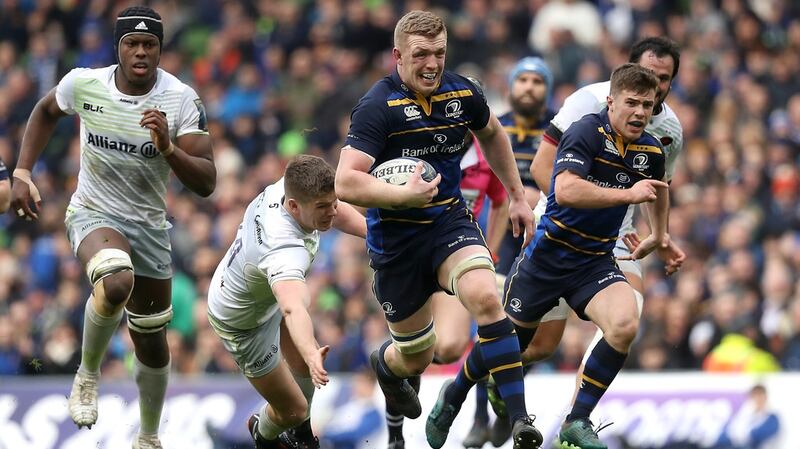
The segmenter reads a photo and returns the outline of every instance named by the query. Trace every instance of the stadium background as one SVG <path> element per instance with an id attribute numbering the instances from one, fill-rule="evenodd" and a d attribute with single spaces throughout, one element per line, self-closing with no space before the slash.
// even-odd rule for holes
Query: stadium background
<path id="1" fill-rule="evenodd" d="M 626 368 L 656 373 L 720 367 L 709 355 L 729 333 L 745 336 L 716 352 L 760 361 L 736 365 L 751 371 L 800 371 L 800 175 L 797 168 L 800 132 L 800 6 L 789 0 L 598 0 L 594 1 L 494 0 L 243 0 L 151 1 L 165 21 L 165 42 L 160 66 L 195 87 L 207 108 L 218 173 L 217 191 L 208 199 L 200 199 L 172 183 L 169 196 L 175 275 L 173 294 L 175 317 L 168 330 L 176 379 L 200 379 L 224 385 L 238 382 L 236 368 L 205 320 L 205 291 L 216 264 L 232 240 L 245 206 L 263 187 L 277 179 L 288 156 L 302 152 L 321 155 L 335 165 L 353 105 L 373 82 L 392 70 L 391 41 L 394 22 L 408 9 L 432 9 L 445 16 L 449 29 L 447 68 L 482 79 L 492 108 L 498 114 L 508 110 L 506 72 L 521 55 L 538 54 L 548 60 L 557 82 L 550 106 L 556 109 L 575 88 L 607 79 L 611 68 L 626 61 L 629 44 L 641 36 L 668 35 L 682 46 L 681 67 L 668 100 L 684 126 L 685 145 L 672 186 L 671 234 L 689 254 L 681 274 L 666 279 L 657 260 L 646 261 L 646 306 L 640 336 Z M 73 375 L 79 361 L 82 312 L 89 286 L 69 248 L 63 225 L 64 211 L 75 185 L 78 163 L 77 118 L 63 119 L 33 173 L 44 200 L 39 223 L 19 222 L 10 213 L 0 217 L 0 369 L 2 392 L 31 393 L 25 388 L 53 374 Z M 13 169 L 25 123 L 34 105 L 72 66 L 97 67 L 113 63 L 112 36 L 113 17 L 130 3 L 105 0 L 5 0 L 0 3 L 0 157 Z M 367 355 L 387 338 L 386 327 L 370 289 L 370 274 L 362 240 L 328 233 L 308 282 L 313 291 L 312 313 L 320 343 L 332 345 L 327 369 L 345 375 L 361 372 L 367 365 Z M 570 373 L 576 368 L 593 328 L 571 319 L 558 354 L 539 365 L 528 383 L 547 373 Z M 113 340 L 103 371 L 103 382 L 128 379 L 132 345 L 123 327 Z M 745 394 L 749 384 L 743 381 L 739 393 Z"/>

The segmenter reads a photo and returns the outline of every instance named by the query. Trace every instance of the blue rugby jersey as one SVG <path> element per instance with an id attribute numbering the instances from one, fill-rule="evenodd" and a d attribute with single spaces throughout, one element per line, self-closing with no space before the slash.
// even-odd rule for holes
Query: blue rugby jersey
<path id="1" fill-rule="evenodd" d="M 417 157 L 430 163 L 442 177 L 437 196 L 426 207 L 397 210 L 370 208 L 367 213 L 368 236 L 367 241 L 368 247 L 373 254 L 395 254 L 403 249 L 411 236 L 430 228 L 430 224 L 445 211 L 463 207 L 460 189 L 461 170 L 459 164 L 466 149 L 465 140 L 469 129 L 476 130 L 485 128 L 488 123 L 490 112 L 483 92 L 468 79 L 452 72 L 444 71 L 440 85 L 429 98 L 425 98 L 405 86 L 396 71 L 375 84 L 358 103 L 351 113 L 351 123 L 345 144 L 363 152 L 374 158 L 372 168 L 388 160 L 404 156 Z"/>
<path id="2" fill-rule="evenodd" d="M 547 109 L 544 116 L 533 128 L 525 128 L 521 125 L 516 124 L 514 117 L 513 111 L 508 112 L 498 118 L 504 129 L 509 136 L 519 174 L 524 186 L 539 189 L 536 184 L 530 171 L 530 167 L 535 154 L 546 130 L 555 115 L 555 111 Z"/>
<path id="3" fill-rule="evenodd" d="M 591 261 L 595 258 L 612 253 L 628 205 L 594 209 L 583 209 L 560 206 L 555 199 L 554 184 L 556 176 L 564 170 L 568 170 L 601 187 L 627 189 L 642 179 L 663 180 L 665 173 L 665 158 L 660 142 L 650 134 L 644 133 L 639 139 L 626 145 L 622 144 L 622 138 L 615 133 L 610 125 L 607 108 L 599 113 L 586 115 L 572 125 L 564 134 L 558 146 L 546 211 L 538 226 L 532 243 L 526 250 L 526 255 L 538 264 L 558 269 L 568 269 Z"/>

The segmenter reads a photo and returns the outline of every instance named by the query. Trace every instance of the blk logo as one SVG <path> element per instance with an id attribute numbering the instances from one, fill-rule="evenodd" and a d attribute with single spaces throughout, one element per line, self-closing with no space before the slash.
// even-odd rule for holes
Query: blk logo
<path id="1" fill-rule="evenodd" d="M 100 106 L 94 105 L 84 102 L 83 105 L 83 109 L 89 111 L 103 113 L 103 106 Z"/>

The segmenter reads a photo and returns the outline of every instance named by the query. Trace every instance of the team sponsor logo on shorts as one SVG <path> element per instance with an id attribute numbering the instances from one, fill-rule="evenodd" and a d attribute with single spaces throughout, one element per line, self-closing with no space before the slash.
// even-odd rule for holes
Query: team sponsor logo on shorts
<path id="1" fill-rule="evenodd" d="M 261 359 L 255 362 L 254 365 L 257 369 L 258 368 L 265 366 L 272 358 L 278 351 L 278 347 L 274 344 L 273 343 L 270 347 L 271 352 Z"/>
<path id="2" fill-rule="evenodd" d="M 474 236 L 459 235 L 456 240 L 455 240 L 447 245 L 448 248 L 452 248 L 454 246 L 464 242 L 473 241 L 479 241 L 478 237 Z"/>
<path id="3" fill-rule="evenodd" d="M 445 116 L 448 118 L 456 118 L 460 117 L 463 113 L 462 105 L 460 100 L 455 99 L 448 102 L 445 106 Z"/>
<path id="4" fill-rule="evenodd" d="M 385 314 L 391 316 L 396 312 L 393 306 L 390 302 L 382 302 L 381 306 Z"/>
<path id="5" fill-rule="evenodd" d="M 613 272 L 608 272 L 608 274 L 602 278 L 597 281 L 598 285 L 601 285 L 609 281 L 617 279 L 622 280 L 626 280 L 625 276 L 619 273 Z"/>
<path id="6" fill-rule="evenodd" d="M 81 232 L 83 232 L 94 226 L 102 223 L 104 221 L 102 220 L 95 220 L 88 223 L 87 223 L 81 227 Z"/>
<path id="7" fill-rule="evenodd" d="M 520 299 L 515 297 L 511 299 L 509 305 L 511 309 L 515 312 L 519 313 L 523 310 L 521 310 L 522 307 L 522 303 Z"/>

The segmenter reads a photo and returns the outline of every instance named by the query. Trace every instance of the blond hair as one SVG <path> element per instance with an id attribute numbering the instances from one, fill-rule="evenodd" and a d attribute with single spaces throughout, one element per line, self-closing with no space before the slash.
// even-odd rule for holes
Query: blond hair
<path id="1" fill-rule="evenodd" d="M 394 46 L 399 47 L 401 42 L 405 44 L 405 37 L 411 35 L 418 35 L 433 38 L 446 31 L 446 27 L 442 18 L 431 12 L 418 10 L 407 12 L 397 23 L 394 32 Z"/>

